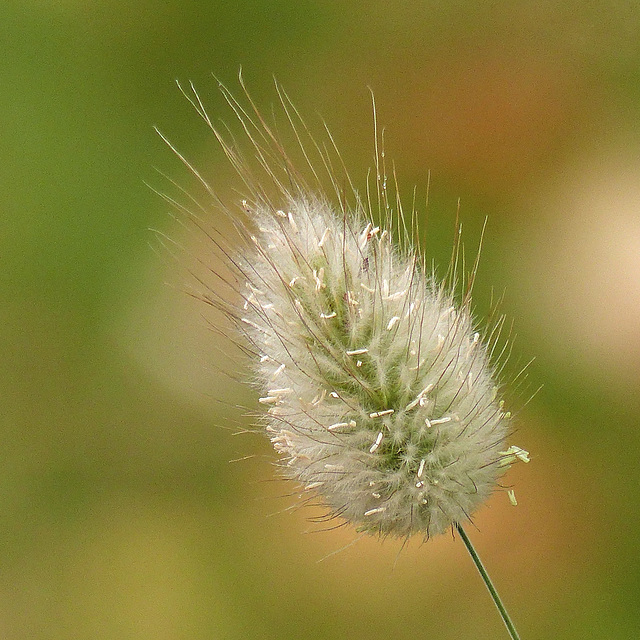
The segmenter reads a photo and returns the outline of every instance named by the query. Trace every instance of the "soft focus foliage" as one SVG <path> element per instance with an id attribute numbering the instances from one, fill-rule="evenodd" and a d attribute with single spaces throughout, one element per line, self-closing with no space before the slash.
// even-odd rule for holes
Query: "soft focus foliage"
<path id="1" fill-rule="evenodd" d="M 640 395 L 639 266 L 640 16 L 634 4 L 617 2 L 474 2 L 372 3 L 248 2 L 16 2 L 9 0 L 0 9 L 3 90 L 0 96 L 2 308 L 0 391 L 2 418 L 0 635 L 10 640 L 85 638 L 141 639 L 248 638 L 362 638 L 492 638 L 504 632 L 460 543 L 443 536 L 425 546 L 364 540 L 319 564 L 315 561 L 353 542 L 344 530 L 306 536 L 306 513 L 273 514 L 291 505 L 290 486 L 274 480 L 273 453 L 257 438 L 234 434 L 252 427 L 244 415 L 258 408 L 238 384 L 225 344 L 205 328 L 220 319 L 180 292 L 186 278 L 166 252 L 154 252 L 149 227 L 159 229 L 214 269 L 211 254 L 166 213 L 168 208 L 143 182 L 165 192 L 168 182 L 153 172 L 154 165 L 191 192 L 194 186 L 151 127 L 157 124 L 224 196 L 236 196 L 225 159 L 172 81 L 192 79 L 214 115 L 221 101 L 211 71 L 231 85 L 240 65 L 259 105 L 272 103 L 274 73 L 316 130 L 316 110 L 327 120 L 352 175 L 363 176 L 374 161 L 369 85 L 375 93 L 389 161 L 396 160 L 402 194 L 411 201 L 413 183 L 424 186 L 431 170 L 425 253 L 442 276 L 450 256 L 458 196 L 466 242 L 476 247 L 484 217 L 490 218 L 474 295 L 476 317 L 487 315 L 494 286 L 518 334 L 506 379 L 535 355 L 523 399 L 542 383 L 546 386 L 514 421 L 518 443 L 535 452 L 535 463 L 509 472 L 519 491 L 516 509 L 499 493 L 476 515 L 473 537 L 524 638 L 634 638 L 640 625 L 636 550 Z M 222 217 L 207 221 L 233 242 L 235 231 Z M 228 464 L 253 452 L 257 459 Z"/>

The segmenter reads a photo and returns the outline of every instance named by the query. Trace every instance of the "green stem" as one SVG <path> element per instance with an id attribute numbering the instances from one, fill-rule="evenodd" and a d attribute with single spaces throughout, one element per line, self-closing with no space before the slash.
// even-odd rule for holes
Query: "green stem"
<path id="1" fill-rule="evenodd" d="M 506 626 L 512 640 L 521 640 L 507 612 L 505 607 L 500 598 L 485 568 L 465 531 L 459 523 L 455 523 L 456 528 L 484 582 L 501 616 L 503 621 Z"/>

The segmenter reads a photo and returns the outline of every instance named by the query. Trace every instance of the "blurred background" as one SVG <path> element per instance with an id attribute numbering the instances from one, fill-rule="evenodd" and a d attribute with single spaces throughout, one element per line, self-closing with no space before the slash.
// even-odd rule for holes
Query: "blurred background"
<path id="1" fill-rule="evenodd" d="M 220 374 L 220 342 L 206 326 L 208 310 L 182 293 L 188 276 L 159 246 L 151 227 L 183 243 L 189 242 L 167 204 L 149 188 L 172 192 L 164 173 L 190 190 L 198 185 L 153 130 L 156 125 L 226 197 L 239 185 L 205 127 L 173 82 L 193 80 L 213 119 L 234 120 L 218 92 L 213 73 L 236 93 L 239 66 L 255 101 L 268 113 L 275 101 L 274 74 L 315 130 L 322 133 L 320 114 L 328 123 L 356 182 L 363 187 L 374 159 L 370 86 L 407 201 L 415 183 L 423 196 L 430 171 L 428 255 L 447 265 L 459 197 L 468 251 L 474 256 L 484 218 L 490 217 L 476 289 L 479 316 L 488 309 L 492 289 L 506 295 L 502 306 L 517 334 L 506 380 L 535 356 L 519 406 L 543 383 L 543 389 L 519 414 L 514 442 L 531 451 L 532 464 L 513 467 L 505 480 L 515 487 L 520 506 L 513 508 L 502 492 L 481 509 L 470 532 L 524 639 L 635 638 L 640 628 L 638 545 L 640 366 L 640 6 L 611 1 L 379 2 L 110 0 L 4 1 L 0 7 L 0 181 L 0 385 L 2 456 L 0 472 L 0 638 L 8 640 L 85 638 L 171 640 L 216 638 L 493 639 L 507 635 L 460 541 L 445 535 L 428 543 L 363 540 L 332 556 L 357 536 L 348 530 L 308 534 L 311 511 L 286 512 L 292 487 L 277 480 L 269 445 L 256 435 L 233 435 L 250 424 L 242 407 L 255 407 L 253 394 Z"/>

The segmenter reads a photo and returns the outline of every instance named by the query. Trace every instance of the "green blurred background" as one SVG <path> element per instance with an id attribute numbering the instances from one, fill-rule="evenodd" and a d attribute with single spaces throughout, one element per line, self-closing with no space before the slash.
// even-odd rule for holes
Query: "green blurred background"
<path id="1" fill-rule="evenodd" d="M 492 639 L 507 635 L 460 542 L 446 535 L 425 545 L 365 540 L 317 563 L 355 538 L 349 530 L 307 535 L 309 512 L 278 513 L 291 504 L 290 485 L 276 480 L 269 445 L 257 436 L 236 436 L 253 395 L 220 375 L 217 339 L 206 328 L 206 311 L 179 291 L 184 273 L 158 249 L 151 227 L 180 240 L 183 232 L 145 181 L 163 191 L 168 184 L 153 167 L 190 187 L 186 171 L 153 131 L 155 124 L 224 192 L 236 185 L 210 135 L 173 82 L 193 80 L 213 117 L 230 120 L 211 73 L 235 89 L 239 66 L 256 101 L 267 111 L 276 100 L 271 77 L 275 75 L 319 132 L 322 113 L 360 185 L 373 161 L 370 85 L 406 197 L 431 174 L 429 255 L 444 263 L 448 257 L 458 197 L 472 253 L 485 215 L 490 218 L 477 287 L 477 308 L 487 310 L 491 288 L 506 292 L 503 309 L 514 322 L 517 338 L 507 377 L 534 355 L 527 394 L 544 382 L 544 388 L 519 416 L 515 442 L 532 452 L 533 462 L 509 471 L 520 503 L 516 509 L 499 493 L 478 514 L 472 536 L 525 639 L 636 638 L 640 627 L 638 548 L 640 364 L 640 5 L 632 2 L 459 2 L 249 1 L 236 2 L 5 0 L 0 7 L 0 211 L 0 384 L 2 456 L 0 467 L 0 638 L 7 640 L 89 638 L 171 640 L 215 638 Z"/>

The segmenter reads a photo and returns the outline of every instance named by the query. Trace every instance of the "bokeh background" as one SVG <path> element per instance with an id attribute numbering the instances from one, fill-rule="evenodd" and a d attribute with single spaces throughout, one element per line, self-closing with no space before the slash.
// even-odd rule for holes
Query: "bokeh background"
<path id="1" fill-rule="evenodd" d="M 231 120 L 211 73 L 236 89 L 239 66 L 255 99 L 267 112 L 275 101 L 274 74 L 318 132 L 323 115 L 359 185 L 374 160 L 369 86 L 407 199 L 414 183 L 423 191 L 431 171 L 428 252 L 443 265 L 448 259 L 458 198 L 468 247 L 474 253 L 485 216 L 490 218 L 476 290 L 479 314 L 487 310 L 492 288 L 506 294 L 502 309 L 513 320 L 516 339 L 507 379 L 534 355 L 523 400 L 541 384 L 545 386 L 519 414 L 516 442 L 532 452 L 533 461 L 508 472 L 520 503 L 516 509 L 499 493 L 479 512 L 471 534 L 525 639 L 636 638 L 640 629 L 638 547 L 640 482 L 640 7 L 636 2 L 544 1 L 294 1 L 6 0 L 0 5 L 0 404 L 0 638 L 8 640 L 81 639 L 187 640 L 211 638 L 496 639 L 507 635 L 460 541 L 445 535 L 424 545 L 363 540 L 332 556 L 356 537 L 347 530 L 308 534 L 310 512 L 288 512 L 290 486 L 277 480 L 269 447 L 258 436 L 233 434 L 250 424 L 243 415 L 256 399 L 219 372 L 237 366 L 218 355 L 219 341 L 206 327 L 207 310 L 181 292 L 187 275 L 160 247 L 152 228 L 190 246 L 167 204 L 150 189 L 172 190 L 157 169 L 189 188 L 198 186 L 153 130 L 157 125 L 225 195 L 237 186 L 218 148 L 173 81 L 194 81 L 213 118 Z"/>

